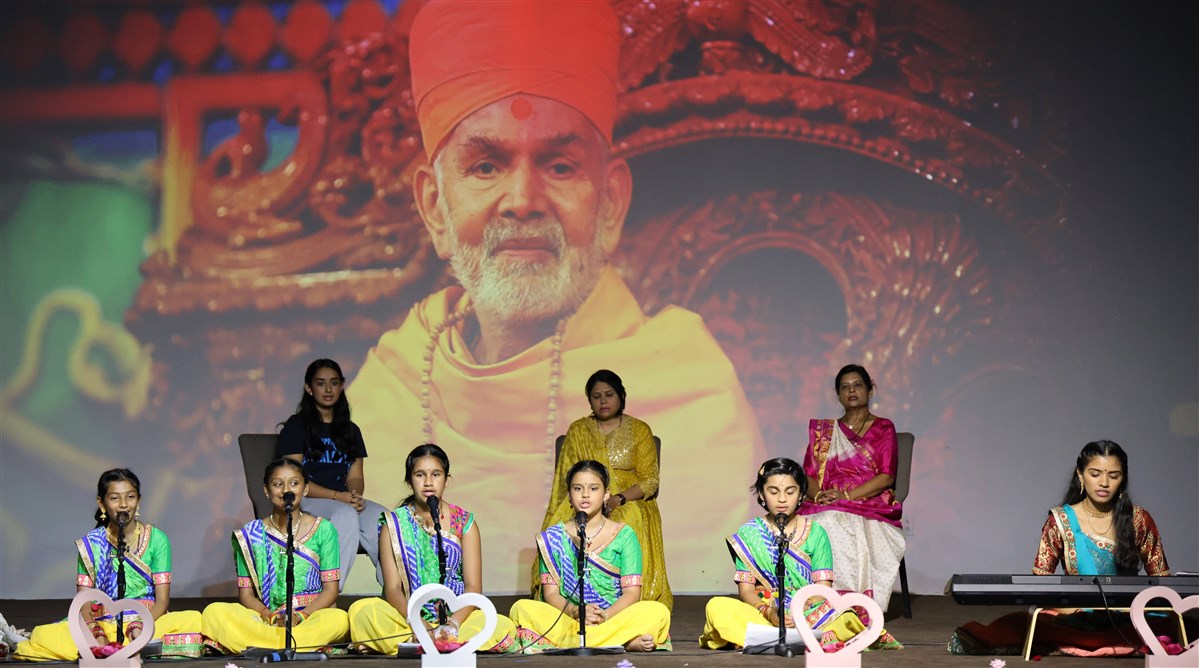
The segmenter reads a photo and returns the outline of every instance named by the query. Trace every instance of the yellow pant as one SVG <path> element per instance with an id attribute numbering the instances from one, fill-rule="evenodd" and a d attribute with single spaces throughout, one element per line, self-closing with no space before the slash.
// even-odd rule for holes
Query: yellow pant
<path id="1" fill-rule="evenodd" d="M 728 645 L 743 647 L 745 643 L 747 624 L 756 624 L 776 628 L 756 608 L 736 598 L 722 596 L 710 599 L 705 608 L 705 629 L 699 640 L 702 647 L 709 649 L 719 649 Z M 866 628 L 854 613 L 842 613 L 815 630 L 816 636 L 823 641 L 833 640 L 829 633 L 836 636 L 836 640 L 847 641 Z"/>
<path id="2" fill-rule="evenodd" d="M 415 642 L 408 619 L 386 601 L 378 597 L 358 600 L 349 609 L 351 642 L 363 644 L 382 655 L 394 655 L 400 642 Z M 497 615 L 497 623 L 491 638 L 480 647 L 480 651 L 505 652 L 515 648 L 515 625 L 507 616 Z M 485 615 L 478 609 L 469 615 L 459 631 L 460 641 L 470 640 L 481 631 L 485 623 Z"/>
<path id="3" fill-rule="evenodd" d="M 238 603 L 212 603 L 203 610 L 202 621 L 203 634 L 233 653 L 241 654 L 249 647 L 280 649 L 285 646 L 285 628 L 270 625 L 263 621 L 258 613 Z M 298 650 L 306 651 L 347 640 L 349 628 L 347 612 L 336 608 L 324 608 L 314 612 L 300 623 L 293 626 L 293 639 Z"/>
<path id="4" fill-rule="evenodd" d="M 15 659 L 39 661 L 53 660 L 68 661 L 78 661 L 79 653 L 71 636 L 68 622 L 64 621 L 37 626 L 33 630 L 28 641 L 19 643 L 12 655 Z M 165 613 L 155 620 L 155 624 L 153 638 L 157 639 L 168 634 L 189 633 L 196 634 L 201 632 L 201 614 L 196 611 L 178 611 Z M 116 641 L 116 621 L 106 619 L 99 622 L 110 641 Z M 125 621 L 126 628 L 136 616 L 131 615 Z"/>
<path id="5" fill-rule="evenodd" d="M 652 635 L 656 645 L 663 645 L 669 640 L 670 610 L 658 601 L 638 601 L 600 624 L 587 626 L 586 641 L 589 646 L 623 645 L 636 638 L 647 634 Z M 562 648 L 578 646 L 579 622 L 563 614 L 559 620 L 560 609 L 546 603 L 529 599 L 517 600 L 510 610 L 510 617 L 519 629 L 518 634 L 530 650 L 550 646 Z"/>

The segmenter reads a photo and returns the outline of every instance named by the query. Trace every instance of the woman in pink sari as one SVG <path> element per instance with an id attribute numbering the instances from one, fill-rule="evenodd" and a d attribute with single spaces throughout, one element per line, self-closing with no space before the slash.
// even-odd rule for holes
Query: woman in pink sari
<path id="1" fill-rule="evenodd" d="M 870 401 L 874 387 L 868 372 L 860 365 L 847 365 L 837 373 L 834 388 L 845 413 L 840 419 L 814 419 L 810 421 L 810 440 L 804 460 L 804 470 L 809 479 L 808 495 L 812 503 L 802 504 L 800 513 L 811 516 L 827 531 L 832 549 L 835 578 L 833 586 L 836 590 L 861 592 L 871 596 L 885 612 L 905 547 L 901 526 L 902 505 L 896 501 L 892 490 L 897 466 L 898 451 L 895 426 L 890 420 L 870 414 Z"/>

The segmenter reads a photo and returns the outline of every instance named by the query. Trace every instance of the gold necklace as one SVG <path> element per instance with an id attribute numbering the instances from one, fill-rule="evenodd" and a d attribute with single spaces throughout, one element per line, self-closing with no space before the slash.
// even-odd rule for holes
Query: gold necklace
<path id="1" fill-rule="evenodd" d="M 1113 511 L 1109 510 L 1107 513 L 1093 512 L 1090 509 L 1091 503 L 1089 498 L 1084 498 L 1083 503 L 1081 504 L 1084 511 L 1089 517 L 1096 519 L 1102 519 L 1110 517 Z"/>
<path id="2" fill-rule="evenodd" d="M 585 542 L 583 546 L 584 552 L 588 548 L 594 539 L 602 532 L 606 525 L 607 518 L 604 516 L 600 525 L 593 534 L 587 535 L 584 531 Z M 577 530 L 577 523 L 576 525 L 576 532 Z"/>
<path id="3" fill-rule="evenodd" d="M 294 523 L 292 528 L 293 530 L 293 535 L 298 536 L 302 520 L 302 512 Z M 286 534 L 277 524 L 273 515 L 273 513 L 269 518 L 269 522 L 274 529 L 281 534 Z"/>
<path id="4" fill-rule="evenodd" d="M 798 532 L 798 522 L 799 518 L 795 517 L 784 527 L 779 530 L 780 535 L 784 537 L 788 545 L 791 544 Z M 794 522 L 795 526 L 789 534 L 784 530 L 791 527 L 792 522 Z"/>
<path id="5" fill-rule="evenodd" d="M 871 419 L 872 415 L 868 412 L 857 429 L 853 428 L 852 423 L 848 422 L 848 420 L 844 420 L 845 424 L 849 426 L 855 435 L 860 437 L 864 433 L 864 429 L 867 423 Z"/>
<path id="6" fill-rule="evenodd" d="M 605 430 L 603 425 L 597 418 L 596 421 L 597 428 L 600 432 L 602 434 L 606 436 L 611 434 L 618 430 L 623 424 L 623 414 L 619 416 L 619 421 L 616 426 L 609 430 Z"/>
<path id="7" fill-rule="evenodd" d="M 133 537 L 132 541 L 126 540 L 126 546 L 131 545 L 129 544 L 136 545 L 140 542 L 140 536 L 142 529 L 142 525 L 139 521 L 135 519 L 132 529 Z M 118 543 L 115 532 L 112 534 L 106 534 L 109 540 L 114 546 Z M 116 525 L 110 525 L 115 528 Z"/>
<path id="8" fill-rule="evenodd" d="M 433 413 L 431 405 L 432 373 L 437 345 L 442 334 L 457 325 L 474 312 L 473 306 L 468 304 L 461 310 L 451 314 L 431 331 L 429 341 L 424 352 L 422 369 L 420 378 L 421 384 L 420 404 L 422 411 L 422 429 L 425 442 L 433 443 Z M 557 401 L 561 386 L 562 368 L 562 341 L 568 317 L 564 317 L 558 321 L 551 342 L 550 372 L 548 386 L 547 421 L 545 436 L 546 453 L 553 453 L 555 440 L 558 434 L 557 423 Z M 552 482 L 552 467 L 549 474 Z"/>

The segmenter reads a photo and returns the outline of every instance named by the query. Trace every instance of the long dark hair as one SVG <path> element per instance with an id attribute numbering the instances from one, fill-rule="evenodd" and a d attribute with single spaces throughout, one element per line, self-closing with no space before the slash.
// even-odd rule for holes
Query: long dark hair
<path id="1" fill-rule="evenodd" d="M 573 465 L 568 471 L 565 478 L 565 482 L 568 496 L 573 479 L 579 472 L 590 471 L 596 474 L 601 480 L 605 491 L 608 489 L 610 481 L 608 469 L 601 462 L 594 460 L 580 460 Z M 609 513 L 606 503 L 601 503 L 601 512 L 606 518 Z"/>
<path id="2" fill-rule="evenodd" d="M 345 377 L 338 363 L 331 359 L 321 358 L 310 363 L 305 372 L 304 381 L 305 387 L 310 388 L 316 373 L 325 368 L 333 370 L 342 384 L 342 392 L 333 407 L 332 421 L 329 425 L 331 436 L 337 448 L 352 459 L 362 456 L 357 447 L 358 439 L 354 438 L 354 426 L 351 420 L 351 409 L 344 387 Z M 301 419 L 305 435 L 305 460 L 318 460 L 325 449 L 319 435 L 324 423 L 319 412 L 314 395 L 304 390 L 294 415 Z"/>
<path id="3" fill-rule="evenodd" d="M 625 407 L 627 392 L 620 377 L 613 371 L 606 369 L 600 369 L 593 373 L 588 379 L 585 386 L 585 394 L 590 401 L 590 395 L 596 384 L 600 382 L 608 384 L 620 398 L 620 404 L 619 408 L 614 415 L 619 416 L 623 414 Z"/>
<path id="4" fill-rule="evenodd" d="M 795 479 L 799 487 L 799 505 L 803 504 L 803 500 L 807 493 L 808 485 L 807 477 L 802 468 L 795 460 L 788 458 L 773 458 L 763 463 L 759 469 L 755 482 L 750 488 L 750 492 L 755 494 L 758 504 L 764 508 L 767 507 L 764 500 L 764 490 L 767 480 L 774 475 L 789 475 Z"/>
<path id="5" fill-rule="evenodd" d="M 416 447 L 410 452 L 405 461 L 405 481 L 414 492 L 409 495 L 401 502 L 401 506 L 411 505 L 415 499 L 415 492 L 411 481 L 415 465 L 419 460 L 425 457 L 434 457 L 442 464 L 446 477 L 450 477 L 450 462 L 447 454 L 439 445 L 428 443 Z"/>
<path id="6" fill-rule="evenodd" d="M 1135 535 L 1133 504 L 1129 490 L 1130 477 L 1127 453 L 1116 443 L 1109 440 L 1100 440 L 1086 444 L 1078 456 L 1074 470 L 1071 474 L 1066 492 L 1063 499 L 1063 505 L 1070 505 L 1081 502 L 1087 495 L 1080 479 L 1091 460 L 1097 457 L 1114 457 L 1119 460 L 1122 470 L 1121 484 L 1112 510 L 1115 533 L 1115 545 L 1114 556 L 1118 574 L 1135 576 L 1140 570 L 1140 554 Z"/>
<path id="7" fill-rule="evenodd" d="M 130 470 L 126 468 L 117 468 L 108 470 L 102 473 L 97 484 L 97 497 L 102 500 L 107 495 L 109 486 L 113 483 L 124 481 L 130 483 L 137 493 L 140 500 L 141 495 L 140 482 L 137 476 Z M 102 511 L 98 506 L 95 512 L 94 517 L 96 524 L 96 528 L 104 527 L 109 523 L 101 519 Z"/>

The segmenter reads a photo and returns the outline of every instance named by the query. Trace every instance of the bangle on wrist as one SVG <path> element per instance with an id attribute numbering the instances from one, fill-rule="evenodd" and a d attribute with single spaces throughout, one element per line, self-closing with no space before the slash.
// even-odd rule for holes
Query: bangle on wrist
<path id="1" fill-rule="evenodd" d="M 623 506 L 627 503 L 628 499 L 624 493 L 619 493 L 615 496 L 619 499 L 619 505 Z"/>

